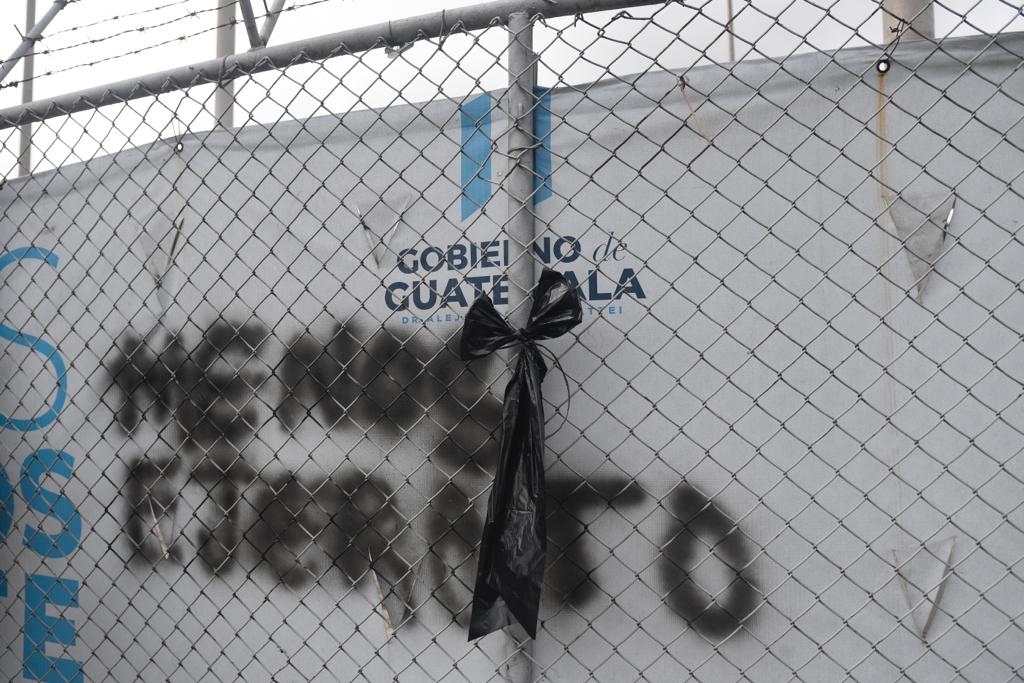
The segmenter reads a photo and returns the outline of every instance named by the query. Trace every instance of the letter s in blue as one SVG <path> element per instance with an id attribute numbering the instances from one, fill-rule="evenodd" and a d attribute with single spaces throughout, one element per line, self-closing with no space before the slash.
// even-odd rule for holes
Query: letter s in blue
<path id="1" fill-rule="evenodd" d="M 29 455 L 23 463 L 20 482 L 20 490 L 28 505 L 34 510 L 60 523 L 60 531 L 51 535 L 41 529 L 32 527 L 24 529 L 24 544 L 42 557 L 59 558 L 68 556 L 78 547 L 82 531 L 82 519 L 71 500 L 64 493 L 62 488 L 59 493 L 43 488 L 43 480 L 50 472 L 70 480 L 73 475 L 74 458 L 69 454 L 48 449 L 41 449 Z"/>
<path id="2" fill-rule="evenodd" d="M 46 362 L 52 363 L 57 379 L 57 390 L 53 404 L 44 414 L 31 418 L 14 418 L 0 413 L 0 428 L 9 429 L 25 432 L 41 429 L 54 421 L 63 408 L 67 392 L 67 371 L 63 360 L 54 346 L 42 339 L 0 324 L 0 337 L 16 344 L 27 347 L 33 352 L 41 354 Z M 55 269 L 58 264 L 58 257 L 51 251 L 35 247 L 22 247 L 3 254 L 0 258 L 0 271 L 20 260 L 42 260 Z"/>

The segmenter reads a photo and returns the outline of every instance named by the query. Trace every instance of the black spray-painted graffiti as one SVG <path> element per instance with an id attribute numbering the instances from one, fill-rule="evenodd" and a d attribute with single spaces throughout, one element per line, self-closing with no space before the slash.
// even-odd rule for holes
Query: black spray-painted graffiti
<path id="1" fill-rule="evenodd" d="M 259 323 L 235 325 L 220 319 L 191 344 L 185 333 L 154 341 L 126 334 L 109 364 L 112 391 L 108 396 L 120 429 L 129 436 L 145 424 L 158 430 L 166 450 L 132 457 L 124 490 L 127 514 L 125 533 L 136 565 L 170 561 L 226 576 L 236 570 L 258 573 L 297 590 L 333 575 L 351 587 L 372 575 L 395 626 L 413 618 L 424 603 L 436 600 L 464 624 L 467 618 L 483 514 L 474 505 L 494 466 L 500 405 L 483 382 L 449 349 L 350 324 L 333 326 L 325 341 L 307 332 L 294 338 L 276 358 L 270 358 L 271 333 Z M 752 573 L 750 544 L 728 516 L 689 484 L 681 483 L 663 503 L 674 521 L 661 544 L 659 572 L 667 604 L 694 627 L 712 638 L 729 635 L 754 612 L 760 601 Z M 252 465 L 246 455 L 254 435 L 266 419 L 259 411 L 266 412 L 288 434 L 312 420 L 326 431 L 378 429 L 401 438 L 425 419 L 440 426 L 445 438 L 430 454 L 440 471 L 457 473 L 426 491 L 356 467 L 340 452 L 330 474 L 314 475 Z M 545 600 L 579 606 L 601 592 L 594 575 L 608 551 L 593 539 L 582 520 L 604 510 L 627 510 L 641 504 L 648 494 L 625 474 L 583 478 L 561 471 L 548 473 L 550 551 Z M 712 596 L 690 577 L 693 567 L 712 552 L 734 576 L 726 589 Z"/>
<path id="2" fill-rule="evenodd" d="M 749 543 L 735 522 L 702 493 L 684 482 L 667 497 L 669 512 L 678 524 L 667 534 L 661 567 L 663 582 L 672 587 L 667 597 L 668 603 L 697 629 L 713 637 L 725 636 L 736 630 L 738 621 L 753 613 L 760 601 L 758 592 L 754 586 L 751 567 L 753 558 Z M 710 555 L 718 558 L 727 569 L 727 587 L 717 596 L 711 595 L 692 579 L 695 566 Z"/>

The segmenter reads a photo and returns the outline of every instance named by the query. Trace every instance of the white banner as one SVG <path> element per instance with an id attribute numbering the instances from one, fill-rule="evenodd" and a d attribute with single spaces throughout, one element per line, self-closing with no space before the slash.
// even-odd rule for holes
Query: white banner
<path id="1" fill-rule="evenodd" d="M 1020 100 L 1020 36 L 955 40 L 906 51 L 919 68 L 876 73 L 874 48 L 738 65 L 659 74 L 538 93 L 534 256 L 578 282 L 585 322 L 570 335 L 544 344 L 560 359 L 545 383 L 548 421 L 549 563 L 532 675 L 549 680 L 817 680 L 893 678 L 1003 680 L 1024 666 L 1021 638 L 1022 428 L 1020 331 L 1024 325 Z M 37 680 L 487 680 L 508 663 L 506 635 L 468 642 L 466 629 L 480 533 L 497 443 L 505 360 L 460 361 L 455 343 L 467 305 L 482 292 L 509 311 L 505 129 L 498 92 L 468 98 L 181 137 L 10 183 L 0 193 L 4 297 L 0 517 L 4 579 L 0 672 Z"/>

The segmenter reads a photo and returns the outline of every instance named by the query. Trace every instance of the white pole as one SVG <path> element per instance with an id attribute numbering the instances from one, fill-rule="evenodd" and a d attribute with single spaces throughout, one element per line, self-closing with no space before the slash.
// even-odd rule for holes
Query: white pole
<path id="1" fill-rule="evenodd" d="M 31 173 L 32 123 L 26 123 L 19 128 L 20 139 L 19 156 L 19 175 L 26 176 Z M 22 103 L 26 104 L 32 101 L 34 94 L 34 46 L 24 57 L 23 68 Z M 36 4 L 35 0 L 26 0 L 26 33 L 30 32 L 35 23 Z"/>
<path id="2" fill-rule="evenodd" d="M 728 35 L 729 59 L 731 63 L 736 61 L 736 42 L 734 28 L 734 13 L 733 0 L 727 0 L 727 22 L 726 27 Z"/>
<path id="3" fill-rule="evenodd" d="M 889 44 L 898 39 L 902 41 L 935 40 L 934 6 L 932 0 L 883 0 L 883 43 Z"/>
<path id="4" fill-rule="evenodd" d="M 235 2 L 231 0 L 214 0 L 219 3 L 216 15 L 217 28 L 216 33 L 216 55 L 219 60 L 235 55 Z M 234 85 L 234 81 L 229 79 L 221 83 L 216 90 L 214 108 L 215 125 L 229 128 L 233 128 Z"/>

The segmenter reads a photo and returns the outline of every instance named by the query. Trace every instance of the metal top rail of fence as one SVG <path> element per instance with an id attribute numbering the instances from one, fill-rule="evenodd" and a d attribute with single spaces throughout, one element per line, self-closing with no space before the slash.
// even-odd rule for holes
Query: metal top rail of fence
<path id="1" fill-rule="evenodd" d="M 1024 667 L 1024 371 L 1024 239 L 1024 23 L 1019 8 L 994 0 L 963 8 L 915 0 L 863 7 L 577 0 L 495 1 L 274 45 L 268 38 L 297 2 L 205 6 L 232 35 L 238 24 L 253 50 L 0 109 L 0 231 L 3 284 L 0 379 L 0 672 L 32 680 L 601 681 L 752 680 L 1018 680 Z M 543 389 L 542 418 L 529 431 L 540 471 L 516 470 L 519 398 L 504 391 L 519 376 Z M 462 343 L 470 308 L 485 295 L 509 325 L 494 323 L 496 355 Z M 514 573 L 520 560 L 542 583 L 513 610 L 490 593 L 489 574 Z M 579 302 L 579 325 L 544 334 L 535 328 L 554 292 Z M 142 26 L 170 26 L 195 8 L 175 1 L 124 15 Z M 70 32 L 70 54 L 94 40 L 110 51 L 126 29 L 95 21 L 99 39 Z M 502 508 L 502 482 L 530 477 L 537 494 Z M 43 25 L 15 55 L 46 57 Z M 496 536 L 496 512 L 533 521 Z M 843 35 L 835 50 L 819 50 L 818 30 Z M 520 551 L 495 566 L 493 546 Z"/>
<path id="2" fill-rule="evenodd" d="M 511 14 L 524 13 L 534 19 L 564 17 L 587 13 L 656 4 L 648 0 L 538 0 L 515 2 L 500 0 L 436 12 L 338 32 L 311 39 L 264 47 L 247 52 L 179 67 L 140 78 L 133 78 L 0 111 L 0 125 L 4 128 L 205 84 L 220 83 L 240 77 L 385 47 L 397 48 L 421 40 L 446 37 L 454 33 L 470 32 L 508 23 Z"/>

